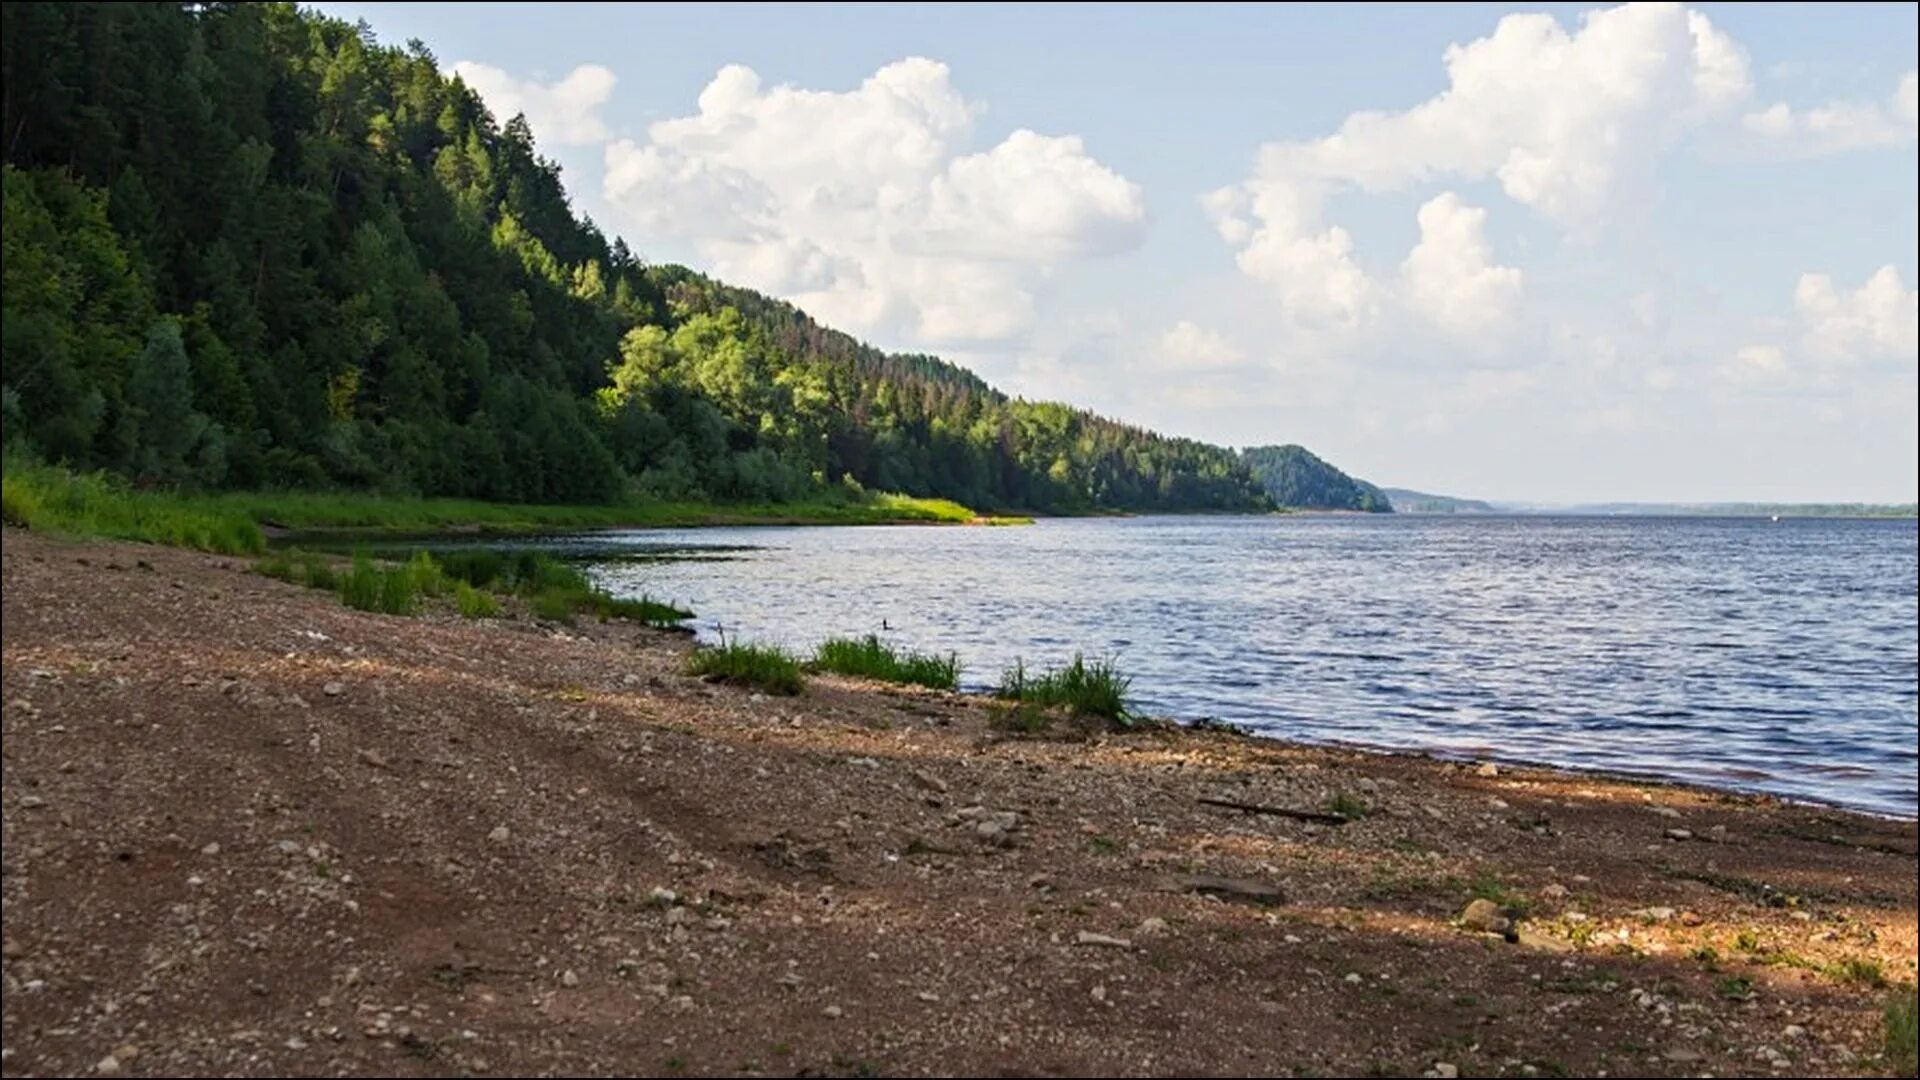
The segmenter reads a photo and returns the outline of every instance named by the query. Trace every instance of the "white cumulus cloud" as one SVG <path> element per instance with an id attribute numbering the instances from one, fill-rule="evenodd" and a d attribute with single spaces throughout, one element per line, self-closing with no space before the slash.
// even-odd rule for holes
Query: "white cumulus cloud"
<path id="1" fill-rule="evenodd" d="M 1188 320 L 1180 320 L 1160 337 L 1157 350 L 1158 368 L 1165 371 L 1182 372 L 1220 371 L 1240 367 L 1248 361 L 1246 353 L 1218 332 L 1198 325 Z"/>
<path id="2" fill-rule="evenodd" d="M 1122 251 L 1139 244 L 1146 209 L 1139 187 L 1092 157 L 1078 138 L 1017 130 L 986 151 L 966 152 L 978 106 L 954 88 L 946 64 L 913 57 L 886 65 L 850 92 L 819 91 L 789 86 L 764 87 L 755 72 L 738 64 L 722 69 L 699 96 L 697 113 L 651 124 L 645 140 L 620 140 L 607 147 L 604 195 L 635 227 L 636 240 L 690 242 L 717 276 L 786 297 L 832 325 L 940 344 L 1004 340 L 1026 331 L 1034 321 L 1034 288 L 1047 274 L 1070 260 Z"/>
<path id="3" fill-rule="evenodd" d="M 1493 264 L 1491 247 L 1485 236 L 1486 210 L 1464 204 L 1455 193 L 1446 192 L 1423 205 L 1418 212 L 1420 239 L 1401 267 L 1410 305 L 1446 332 L 1462 335 L 1483 334 L 1498 328 L 1512 317 L 1521 300 L 1523 274 L 1516 268 Z"/>
<path id="4" fill-rule="evenodd" d="M 1869 359 L 1915 359 L 1920 350 L 1920 291 L 1906 287 L 1897 268 L 1889 264 L 1880 268 L 1858 289 L 1837 288 L 1829 275 L 1810 273 L 1801 275 L 1794 294 L 1795 308 L 1803 327 L 1802 344 L 1808 354 L 1823 361 L 1843 363 Z"/>
<path id="5" fill-rule="evenodd" d="M 1268 144 L 1260 150 L 1252 177 L 1207 196 L 1203 203 L 1245 273 L 1272 286 L 1286 310 L 1304 319 L 1359 324 L 1379 308 L 1379 286 L 1356 259 L 1349 231 L 1323 219 L 1326 200 L 1340 191 L 1387 192 L 1441 179 L 1494 180 L 1511 199 L 1572 230 L 1592 230 L 1680 136 L 1721 116 L 1752 92 L 1745 53 L 1703 15 L 1676 4 L 1635 4 L 1587 13 L 1572 33 L 1547 14 L 1504 16 L 1489 36 L 1446 50 L 1447 89 L 1404 112 L 1355 112 L 1334 133 L 1318 139 Z M 1518 290 L 1518 278 L 1493 265 L 1477 235 L 1468 244 L 1482 262 L 1472 269 L 1478 312 Z M 1464 240 L 1478 229 L 1463 206 L 1429 204 L 1421 211 Z M 1409 280 L 1433 286 L 1443 246 L 1410 257 Z M 1437 297 L 1415 285 L 1413 301 L 1423 307 Z"/>
<path id="6" fill-rule="evenodd" d="M 1876 147 L 1901 145 L 1913 141 L 1916 135 L 1916 94 L 1920 87 L 1920 73 L 1910 71 L 1903 75 L 1894 92 L 1882 100 L 1856 101 L 1836 101 L 1806 110 L 1796 110 L 1783 102 L 1747 114 L 1742 122 L 1746 130 L 1794 155 L 1809 156 Z"/>
<path id="7" fill-rule="evenodd" d="M 503 123 L 516 114 L 524 114 L 537 140 L 547 145 L 576 145 L 603 142 L 611 135 L 599 113 L 611 95 L 618 79 L 607 67 L 591 64 L 579 66 L 562 79 L 550 84 L 519 78 L 499 68 L 472 61 L 460 61 L 451 70 L 483 98 L 492 114 Z"/>

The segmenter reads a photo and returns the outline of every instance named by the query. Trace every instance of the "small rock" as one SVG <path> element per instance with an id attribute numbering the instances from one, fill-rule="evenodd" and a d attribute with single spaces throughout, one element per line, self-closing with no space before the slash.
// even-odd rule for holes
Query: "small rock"
<path id="1" fill-rule="evenodd" d="M 1634 916 L 1648 922 L 1662 922 L 1672 920 L 1676 914 L 1675 908 L 1661 906 L 1638 909 L 1632 912 Z"/>
<path id="2" fill-rule="evenodd" d="M 94 1072 L 99 1075 L 107 1076 L 118 1075 L 121 1070 L 121 1063 L 114 1055 L 110 1054 L 101 1059 L 94 1067 Z"/>
<path id="3" fill-rule="evenodd" d="M 828 1005 L 823 1010 L 823 1015 L 831 1019 L 840 1019 L 844 1014 L 843 1009 L 837 1005 Z"/>
<path id="4" fill-rule="evenodd" d="M 38 796 L 32 795 L 24 795 L 18 801 L 18 805 L 25 809 L 37 809 L 42 808 L 46 805 L 45 800 Z"/>
<path id="5" fill-rule="evenodd" d="M 1450 1063 L 1434 1063 L 1432 1070 L 1432 1075 L 1443 1080 L 1455 1080 L 1459 1075 L 1458 1065 Z"/>
<path id="6" fill-rule="evenodd" d="M 1543 887 L 1541 891 L 1542 899 L 1558 901 L 1566 898 L 1569 892 L 1564 886 L 1557 883 L 1552 883 Z"/>
<path id="7" fill-rule="evenodd" d="M 1796 1024 L 1789 1024 L 1784 1030 L 1785 1037 L 1791 1039 L 1797 1039 L 1804 1038 L 1807 1034 L 1807 1030 L 1804 1026 Z"/>
<path id="8" fill-rule="evenodd" d="M 649 892 L 649 902 L 659 905 L 668 906 L 676 904 L 678 900 L 677 893 L 670 889 L 663 887 L 656 887 Z"/>
<path id="9" fill-rule="evenodd" d="M 1483 778 L 1493 778 L 1499 776 L 1499 771 L 1496 765 L 1490 762 L 1487 762 L 1480 765 L 1476 770 L 1476 775 Z"/>
<path id="10" fill-rule="evenodd" d="M 139 1046 L 129 1043 L 124 1043 L 115 1049 L 113 1054 L 123 1065 L 134 1061 L 140 1054 Z"/>
<path id="11" fill-rule="evenodd" d="M 1268 906 L 1283 904 L 1286 898 L 1280 889 L 1262 882 L 1211 875 L 1186 875 L 1175 880 L 1175 888 L 1180 891 L 1212 896 L 1225 900 Z"/>
<path id="12" fill-rule="evenodd" d="M 1511 922 L 1505 915 L 1500 906 L 1485 898 L 1478 898 L 1469 903 L 1458 920 L 1462 928 L 1474 932 L 1482 933 L 1503 934 L 1511 927 Z"/>
<path id="13" fill-rule="evenodd" d="M 323 692 L 326 696 L 335 697 L 342 695 L 345 691 L 345 687 L 343 683 L 336 681 L 327 681 L 323 687 Z"/>
<path id="14" fill-rule="evenodd" d="M 503 844 L 509 841 L 511 837 L 510 829 L 504 825 L 499 825 L 489 832 L 487 839 L 492 844 Z"/>
<path id="15" fill-rule="evenodd" d="M 1363 982 L 1363 976 L 1356 972 L 1350 972 L 1345 975 L 1343 981 L 1349 984 L 1359 985 Z"/>
<path id="16" fill-rule="evenodd" d="M 1149 917 L 1140 923 L 1137 930 L 1140 934 L 1150 936 L 1164 933 L 1168 930 L 1168 925 L 1165 919 L 1158 917 Z"/>
<path id="17" fill-rule="evenodd" d="M 376 750 L 371 748 L 364 748 L 359 751 L 358 758 L 364 763 L 372 767 L 384 769 L 388 767 L 388 760 Z"/>
<path id="18" fill-rule="evenodd" d="M 568 969 L 561 974 L 560 979 L 563 986 L 571 988 L 579 985 L 580 980 L 578 975 L 573 969 Z"/>
<path id="19" fill-rule="evenodd" d="M 913 781 L 923 789 L 933 792 L 943 794 L 948 792 L 949 786 L 946 782 L 938 777 L 919 769 L 913 769 L 910 774 Z"/>
<path id="20" fill-rule="evenodd" d="M 204 856 L 217 856 L 221 850 L 221 845 L 217 842 L 209 842 L 200 849 L 200 853 Z"/>
<path id="21" fill-rule="evenodd" d="M 1689 910 L 1681 912 L 1679 916 L 1679 920 L 1683 925 L 1691 927 L 1696 927 L 1704 924 L 1705 920 L 1702 916 L 1695 912 Z"/>
<path id="22" fill-rule="evenodd" d="M 1081 931 L 1076 934 L 1076 944 L 1080 945 L 1110 947 L 1124 949 L 1132 948 L 1132 943 L 1126 939 L 1089 931 Z"/>
<path id="23" fill-rule="evenodd" d="M 1670 828 L 1665 830 L 1664 835 L 1667 839 L 1678 841 L 1684 841 L 1693 839 L 1693 834 L 1690 830 L 1683 828 Z"/>

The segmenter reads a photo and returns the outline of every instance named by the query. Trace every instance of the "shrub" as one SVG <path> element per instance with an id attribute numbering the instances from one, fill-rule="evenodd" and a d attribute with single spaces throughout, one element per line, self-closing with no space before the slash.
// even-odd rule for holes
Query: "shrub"
<path id="1" fill-rule="evenodd" d="M 1049 668 L 1037 675 L 1029 672 L 1022 660 L 1004 671 L 996 696 L 1032 704 L 1045 708 L 1062 707 L 1078 714 L 1103 718 L 1117 725 L 1130 726 L 1134 719 L 1128 711 L 1126 696 L 1131 679 L 1119 672 L 1112 660 L 1088 661 L 1078 654 L 1063 667 Z"/>
<path id="2" fill-rule="evenodd" d="M 896 650 L 871 634 L 859 639 L 834 638 L 820 643 L 809 666 L 814 670 L 866 677 L 884 681 L 920 685 L 949 691 L 957 687 L 960 668 L 956 655 L 951 653 L 945 656 Z"/>
<path id="3" fill-rule="evenodd" d="M 776 694 L 793 695 L 801 691 L 804 681 L 800 662 L 785 650 L 771 646 L 724 642 L 717 646 L 696 649 L 689 659 L 687 672 L 715 681 L 754 687 Z"/>
<path id="4" fill-rule="evenodd" d="M 429 552 L 421 551 L 406 563 L 404 570 L 409 577 L 413 591 L 425 596 L 436 597 L 445 595 L 449 588 L 449 581 L 441 566 Z"/>
<path id="5" fill-rule="evenodd" d="M 1358 819 L 1366 816 L 1370 808 L 1363 799 L 1341 790 L 1329 797 L 1324 806 L 1326 812 L 1343 818 Z"/>

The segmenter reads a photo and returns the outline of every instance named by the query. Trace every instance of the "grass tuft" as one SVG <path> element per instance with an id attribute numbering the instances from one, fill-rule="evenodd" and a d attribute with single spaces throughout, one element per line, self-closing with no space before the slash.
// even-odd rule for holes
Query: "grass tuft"
<path id="1" fill-rule="evenodd" d="M 206 498 L 170 492 L 133 490 L 124 480 L 104 473 L 78 474 L 56 467 L 7 458 L 0 480 L 0 514 L 7 524 L 48 532 L 148 542 L 230 555 L 258 555 L 266 550 L 265 536 L 253 519 L 244 513 L 207 503 Z"/>
<path id="2" fill-rule="evenodd" d="M 717 646 L 697 648 L 689 659 L 687 670 L 691 674 L 712 680 L 757 688 L 773 694 L 792 695 L 799 694 L 805 683 L 801 666 L 795 657 L 779 647 L 729 642 Z"/>
<path id="3" fill-rule="evenodd" d="M 1366 816 L 1369 812 L 1369 806 L 1363 799 L 1344 791 L 1338 791 L 1328 798 L 1324 805 L 1324 812 L 1345 818 L 1357 820 Z"/>
<path id="4" fill-rule="evenodd" d="M 814 670 L 865 677 L 890 682 L 919 685 L 942 690 L 957 689 L 960 667 L 956 653 L 942 656 L 895 649 L 870 634 L 858 639 L 836 638 L 822 642 L 817 648 L 809 666 Z"/>
<path id="5" fill-rule="evenodd" d="M 1112 660 L 1087 660 L 1077 653 L 1069 664 L 1034 674 L 1020 660 L 1004 671 L 995 696 L 1047 708 L 1064 708 L 1077 714 L 1102 718 L 1116 725 L 1129 726 L 1135 721 L 1127 706 L 1127 691 L 1132 679 L 1120 673 Z"/>
<path id="6" fill-rule="evenodd" d="M 1912 986 L 1890 996 L 1883 1010 L 1883 1040 L 1885 1054 L 1893 1075 L 1911 1077 L 1917 1074 L 1916 1045 L 1920 1038 L 1916 1030 L 1917 1016 L 1920 1012 L 1920 1003 Z"/>
<path id="7" fill-rule="evenodd" d="M 454 597 L 457 610 L 462 617 L 470 619 L 495 618 L 500 614 L 500 605 L 491 593 L 478 589 L 464 581 L 456 581 L 454 587 Z"/>

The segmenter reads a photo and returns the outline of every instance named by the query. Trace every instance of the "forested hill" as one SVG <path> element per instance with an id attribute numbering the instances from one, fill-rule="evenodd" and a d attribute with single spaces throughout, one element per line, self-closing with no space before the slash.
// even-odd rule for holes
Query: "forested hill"
<path id="1" fill-rule="evenodd" d="M 1299 445 L 1248 447 L 1241 456 L 1274 501 L 1281 506 L 1306 509 L 1324 509 L 1375 512 L 1392 512 L 1394 508 L 1383 493 L 1371 484 L 1352 478 Z"/>
<path id="2" fill-rule="evenodd" d="M 539 155 L 524 120 L 497 123 L 470 89 L 443 75 L 427 46 L 380 47 L 369 30 L 287 5 L 7 3 L 0 28 L 5 123 L 4 342 L 0 347 L 0 397 L 9 452 L 119 471 L 150 485 L 348 487 L 517 501 L 605 501 L 630 495 L 784 500 L 847 484 L 950 498 L 988 509 L 1263 510 L 1268 498 L 1230 449 L 1157 435 L 1064 406 L 1008 399 L 968 372 L 930 357 L 888 355 L 821 326 L 790 306 L 677 267 L 649 265 L 572 212 L 556 165 Z"/>

